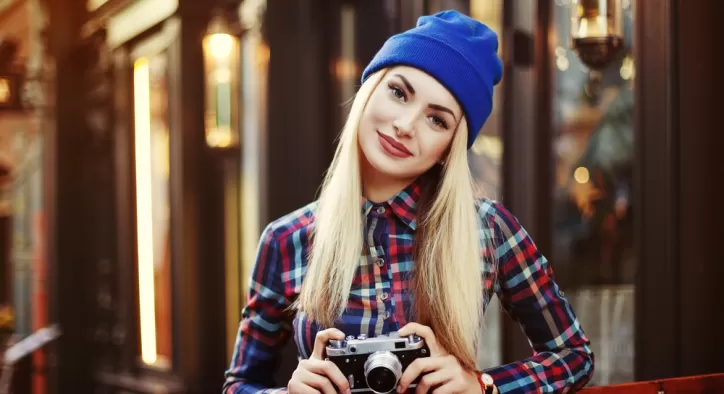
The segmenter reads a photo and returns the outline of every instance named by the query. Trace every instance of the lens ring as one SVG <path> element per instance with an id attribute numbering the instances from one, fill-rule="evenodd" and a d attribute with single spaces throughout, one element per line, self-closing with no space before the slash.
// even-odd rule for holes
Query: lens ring
<path id="1" fill-rule="evenodd" d="M 378 366 L 378 367 L 371 369 L 366 378 L 368 386 L 371 390 L 377 393 L 389 393 L 393 391 L 397 385 L 398 380 L 395 376 L 392 370 L 385 366 Z"/>
<path id="2" fill-rule="evenodd" d="M 365 378 L 369 389 L 378 394 L 386 394 L 393 391 L 397 385 L 402 373 L 402 366 L 398 358 L 392 353 L 388 351 L 378 351 L 369 356 L 364 365 Z"/>

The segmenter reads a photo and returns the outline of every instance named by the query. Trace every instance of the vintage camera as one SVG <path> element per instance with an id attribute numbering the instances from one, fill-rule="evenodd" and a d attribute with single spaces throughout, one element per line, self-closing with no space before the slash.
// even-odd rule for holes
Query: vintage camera
<path id="1" fill-rule="evenodd" d="M 421 337 L 414 335 L 402 337 L 397 332 L 368 338 L 364 334 L 357 337 L 348 337 L 344 340 L 330 340 L 326 348 L 327 359 L 336 364 L 344 375 L 348 378 L 352 392 L 372 392 L 380 394 L 386 394 L 395 390 L 404 370 L 417 358 L 429 356 L 429 349 Z M 416 387 L 421 375 L 409 386 Z"/>

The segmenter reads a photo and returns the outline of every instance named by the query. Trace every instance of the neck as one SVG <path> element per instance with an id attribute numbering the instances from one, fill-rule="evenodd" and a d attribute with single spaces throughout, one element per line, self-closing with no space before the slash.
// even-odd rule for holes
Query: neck
<path id="1" fill-rule="evenodd" d="M 366 199 L 376 203 L 389 200 L 410 184 L 415 179 L 392 178 L 381 173 L 366 162 L 362 170 L 362 178 L 363 194 Z"/>

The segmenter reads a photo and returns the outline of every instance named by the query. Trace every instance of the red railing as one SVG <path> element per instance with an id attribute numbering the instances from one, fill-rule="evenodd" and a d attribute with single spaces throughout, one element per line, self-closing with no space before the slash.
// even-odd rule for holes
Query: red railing
<path id="1" fill-rule="evenodd" d="M 696 393 L 711 394 L 724 394 L 724 373 L 719 374 L 702 375 L 647 381 L 607 386 L 591 387 L 581 390 L 580 393 L 587 394 L 684 394 L 692 394 Z"/>

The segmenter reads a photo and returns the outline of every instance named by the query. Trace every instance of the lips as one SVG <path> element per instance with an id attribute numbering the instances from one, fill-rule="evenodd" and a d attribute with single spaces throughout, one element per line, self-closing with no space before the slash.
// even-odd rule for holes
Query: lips
<path id="1" fill-rule="evenodd" d="M 377 131 L 380 143 L 385 151 L 392 155 L 397 157 L 404 158 L 412 156 L 412 153 L 403 145 L 392 138 L 378 131 Z"/>

